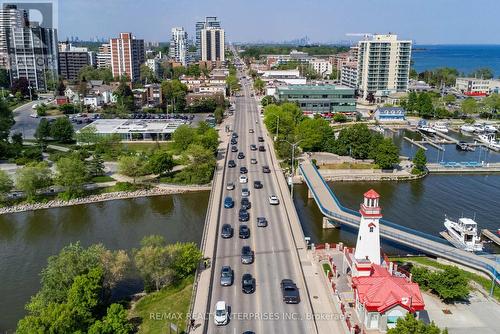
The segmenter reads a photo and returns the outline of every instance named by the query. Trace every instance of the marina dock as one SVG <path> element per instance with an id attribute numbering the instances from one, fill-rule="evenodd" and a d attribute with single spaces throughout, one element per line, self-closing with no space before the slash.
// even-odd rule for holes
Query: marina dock
<path id="1" fill-rule="evenodd" d="M 444 139 L 450 143 L 452 144 L 456 144 L 460 141 L 447 135 L 441 132 L 437 131 L 436 134 L 438 136 Z"/>
<path id="2" fill-rule="evenodd" d="M 451 237 L 447 231 L 444 231 L 440 232 L 440 235 L 454 246 L 459 249 L 460 249 L 464 250 L 464 246 L 458 242 L 453 238 Z"/>
<path id="3" fill-rule="evenodd" d="M 405 140 L 416 146 L 421 148 L 425 150 L 426 152 L 427 150 L 427 148 L 425 146 L 418 142 L 405 136 L 404 139 Z"/>
<path id="4" fill-rule="evenodd" d="M 483 236 L 490 240 L 499 246 L 500 246 L 500 237 L 499 237 L 489 230 L 488 229 L 484 229 L 481 231 Z"/>
<path id="5" fill-rule="evenodd" d="M 500 163 L 494 163 L 482 164 L 475 162 L 447 162 L 445 163 L 431 163 L 427 164 L 427 170 L 431 173 L 487 173 L 500 173 Z"/>

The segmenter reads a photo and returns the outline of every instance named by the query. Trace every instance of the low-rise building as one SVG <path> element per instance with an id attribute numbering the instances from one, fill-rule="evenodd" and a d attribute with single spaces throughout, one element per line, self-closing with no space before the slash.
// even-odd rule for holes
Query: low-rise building
<path id="1" fill-rule="evenodd" d="M 356 114 L 356 101 L 354 89 L 348 87 L 332 85 L 289 85 L 285 86 L 278 86 L 276 89 L 275 97 L 278 102 L 283 102 L 288 101 L 293 102 L 297 102 L 299 106 L 305 113 L 316 114 L 329 114 L 341 112 L 347 114 Z"/>
<path id="2" fill-rule="evenodd" d="M 145 88 L 147 92 L 147 96 L 148 104 L 153 107 L 159 106 L 159 105 L 163 104 L 163 93 L 160 84 L 148 84 L 143 87 Z"/>
<path id="3" fill-rule="evenodd" d="M 259 72 L 261 75 L 261 79 L 266 82 L 274 82 L 279 81 L 291 85 L 302 85 L 306 84 L 306 78 L 301 76 L 298 68 L 293 70 L 268 70 Z"/>
<path id="4" fill-rule="evenodd" d="M 493 92 L 498 92 L 500 87 L 500 80 L 496 79 L 485 79 L 473 78 L 461 77 L 456 79 L 455 88 L 465 95 L 474 96 L 484 96 L 489 94 Z"/>
<path id="5" fill-rule="evenodd" d="M 391 122 L 398 121 L 405 121 L 406 119 L 406 112 L 404 108 L 398 107 L 381 107 L 376 110 L 374 114 L 374 118 L 378 121 L 393 121 Z"/>
<path id="6" fill-rule="evenodd" d="M 332 65 L 328 60 L 320 58 L 314 58 L 308 61 L 309 65 L 313 68 L 315 72 L 324 77 L 331 75 L 333 70 L 333 66 Z"/>
<path id="7" fill-rule="evenodd" d="M 83 105 L 86 106 L 91 107 L 89 108 L 96 109 L 102 107 L 104 104 L 103 99 L 101 95 L 88 95 L 84 97 L 83 101 Z"/>

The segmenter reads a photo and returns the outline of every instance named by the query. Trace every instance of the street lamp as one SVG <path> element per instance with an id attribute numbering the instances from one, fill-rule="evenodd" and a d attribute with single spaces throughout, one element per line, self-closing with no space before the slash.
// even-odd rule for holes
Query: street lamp
<path id="1" fill-rule="evenodd" d="M 292 159 L 291 164 L 292 162 L 291 181 L 291 186 L 290 184 L 291 190 L 291 197 L 293 201 L 294 187 L 293 179 L 295 174 L 295 163 L 294 165 L 295 157 L 295 150 L 299 143 L 303 141 L 305 139 L 302 139 L 294 143 L 292 143 L 286 140 L 280 140 L 287 143 L 292 147 Z"/>
<path id="2" fill-rule="evenodd" d="M 274 139 L 275 143 L 278 139 L 279 129 L 279 121 L 280 119 L 278 115 L 275 115 L 276 119 L 276 134 Z"/>
<path id="3" fill-rule="evenodd" d="M 32 95 L 32 91 L 31 91 L 33 87 L 30 85 L 28 87 L 29 91 L 30 99 L 31 102 L 33 100 Z"/>

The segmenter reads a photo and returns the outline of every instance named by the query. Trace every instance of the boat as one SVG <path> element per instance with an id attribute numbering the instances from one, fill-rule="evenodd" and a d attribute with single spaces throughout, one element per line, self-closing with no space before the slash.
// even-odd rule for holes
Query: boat
<path id="1" fill-rule="evenodd" d="M 475 146 L 469 143 L 462 141 L 461 141 L 456 144 L 456 149 L 460 151 L 475 151 Z"/>
<path id="2" fill-rule="evenodd" d="M 483 125 L 479 124 L 475 123 L 477 124 L 473 124 L 472 127 L 474 128 L 473 132 L 476 133 L 481 133 L 485 132 L 485 127 Z"/>
<path id="3" fill-rule="evenodd" d="M 449 241 L 457 248 L 472 252 L 477 251 L 482 251 L 483 247 L 478 231 L 477 224 L 474 220 L 470 218 L 465 218 L 463 217 L 457 220 L 459 221 L 454 221 L 446 217 L 444 224 L 450 237 Z"/>
<path id="4" fill-rule="evenodd" d="M 423 133 L 428 134 L 436 134 L 437 131 L 431 127 L 427 125 L 426 121 L 423 120 L 419 122 L 417 126 L 417 130 Z"/>
<path id="5" fill-rule="evenodd" d="M 385 130 L 384 128 L 380 126 L 377 126 L 373 129 L 376 131 L 382 134 L 385 134 Z"/>
<path id="6" fill-rule="evenodd" d="M 483 127 L 485 132 L 490 133 L 495 133 L 499 130 L 493 125 L 489 124 L 484 124 L 484 126 Z"/>
<path id="7" fill-rule="evenodd" d="M 444 122 L 436 122 L 431 125 L 432 129 L 433 129 L 441 133 L 448 133 L 449 131 L 446 123 Z"/>
<path id="8" fill-rule="evenodd" d="M 496 140 L 495 135 L 496 134 L 491 133 L 488 133 L 484 134 L 478 135 L 479 142 L 480 141 L 484 143 L 489 147 L 496 150 L 500 150 L 500 142 Z"/>
<path id="9" fill-rule="evenodd" d="M 465 124 L 460 127 L 460 130 L 464 132 L 473 133 L 475 131 L 475 127 L 469 124 Z"/>

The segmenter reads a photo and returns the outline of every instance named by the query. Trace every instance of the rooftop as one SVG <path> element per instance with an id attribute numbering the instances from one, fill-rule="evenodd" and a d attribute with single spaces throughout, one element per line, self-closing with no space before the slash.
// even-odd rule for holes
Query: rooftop
<path id="1" fill-rule="evenodd" d="M 103 119 L 95 121 L 91 124 L 85 127 L 96 127 L 97 133 L 104 134 L 114 134 L 143 133 L 149 133 L 172 134 L 181 124 L 186 124 L 183 120 L 171 119 L 134 120 L 133 119 Z"/>
<path id="2" fill-rule="evenodd" d="M 311 85 L 305 84 L 307 85 L 291 85 L 280 87 L 279 88 L 280 91 L 301 91 L 305 90 L 314 91 L 322 91 L 343 90 L 354 91 L 354 89 L 345 86 L 337 85 Z"/>

